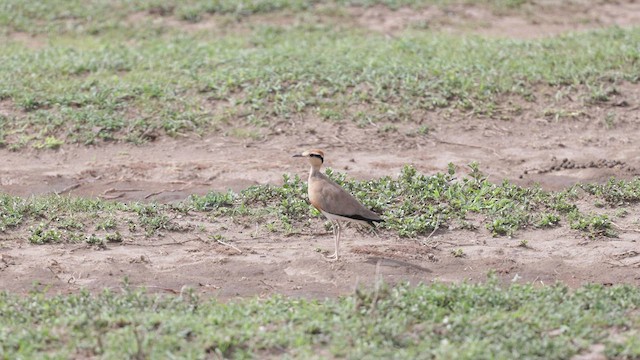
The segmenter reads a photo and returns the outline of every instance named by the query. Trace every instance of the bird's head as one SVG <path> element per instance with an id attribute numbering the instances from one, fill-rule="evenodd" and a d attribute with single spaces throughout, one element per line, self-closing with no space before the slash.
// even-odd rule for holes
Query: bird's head
<path id="1" fill-rule="evenodd" d="M 307 150 L 300 154 L 293 155 L 293 157 L 306 157 L 311 165 L 315 167 L 320 167 L 323 163 L 324 159 L 324 155 L 323 151 L 317 149 L 313 149 L 311 150 Z"/>

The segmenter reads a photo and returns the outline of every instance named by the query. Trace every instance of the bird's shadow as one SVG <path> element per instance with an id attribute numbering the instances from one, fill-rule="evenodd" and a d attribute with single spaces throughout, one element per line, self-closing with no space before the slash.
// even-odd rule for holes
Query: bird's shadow
<path id="1" fill-rule="evenodd" d="M 432 273 L 433 271 L 427 268 L 405 261 L 375 256 L 373 257 L 369 257 L 365 262 L 370 264 L 383 266 L 398 267 L 406 267 L 415 269 L 421 271 L 425 272 Z"/>

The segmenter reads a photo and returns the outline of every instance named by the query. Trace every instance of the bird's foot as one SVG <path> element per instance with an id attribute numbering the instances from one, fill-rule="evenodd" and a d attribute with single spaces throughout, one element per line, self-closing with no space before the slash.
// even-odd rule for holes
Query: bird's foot
<path id="1" fill-rule="evenodd" d="M 327 261 L 336 261 L 338 260 L 338 256 L 337 253 L 335 253 L 333 254 L 328 256 L 324 256 L 324 259 Z"/>

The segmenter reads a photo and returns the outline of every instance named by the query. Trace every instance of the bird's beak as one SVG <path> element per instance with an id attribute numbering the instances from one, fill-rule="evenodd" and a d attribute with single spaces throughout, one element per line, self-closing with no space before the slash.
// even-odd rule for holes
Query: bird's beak
<path id="1" fill-rule="evenodd" d="M 304 155 L 300 154 L 296 154 L 291 157 L 304 157 Z"/>

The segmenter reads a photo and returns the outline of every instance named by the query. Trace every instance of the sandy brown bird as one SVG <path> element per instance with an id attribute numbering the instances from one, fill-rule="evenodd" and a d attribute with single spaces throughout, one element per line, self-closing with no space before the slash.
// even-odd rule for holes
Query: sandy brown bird
<path id="1" fill-rule="evenodd" d="M 324 153 L 320 150 L 307 150 L 301 154 L 292 155 L 295 157 L 306 157 L 311 166 L 308 181 L 308 191 L 309 199 L 312 205 L 324 214 L 325 217 L 331 221 L 335 240 L 335 253 L 326 258 L 333 260 L 338 260 L 339 256 L 338 252 L 340 240 L 341 226 L 340 221 L 349 221 L 373 226 L 374 223 L 383 221 L 379 215 L 364 206 L 350 194 L 320 171 L 322 165 L 324 160 Z"/>

